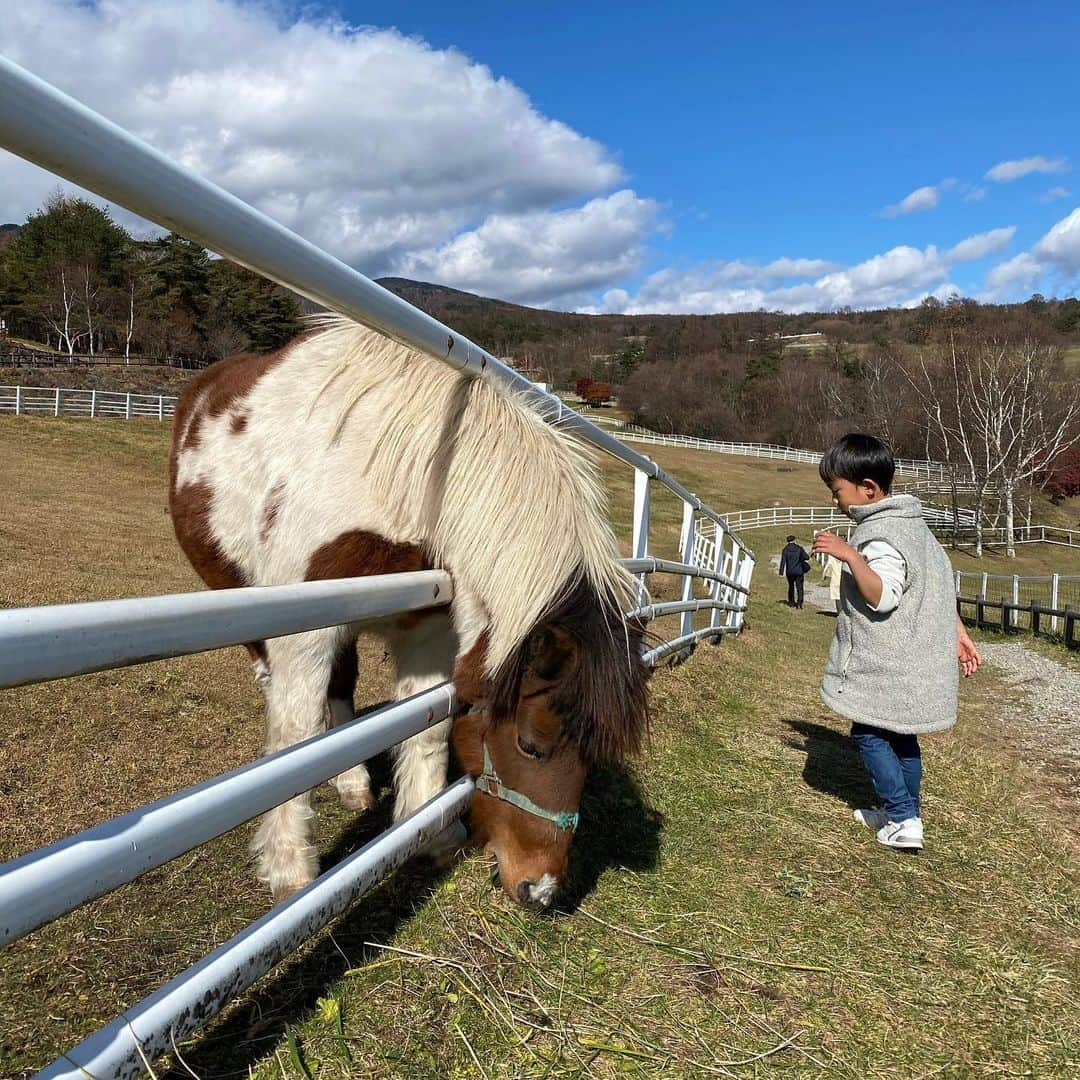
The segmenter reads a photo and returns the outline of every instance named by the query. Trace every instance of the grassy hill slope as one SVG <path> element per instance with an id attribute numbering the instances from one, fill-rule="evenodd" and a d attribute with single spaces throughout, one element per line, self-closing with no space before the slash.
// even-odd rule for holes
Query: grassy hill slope
<path id="1" fill-rule="evenodd" d="M 416 863 L 376 890 L 326 933 L 250 991 L 204 1036 L 180 1047 L 198 1077 L 457 1077 L 784 1075 L 862 1077 L 1075 1075 L 1080 1034 L 1075 807 L 1056 803 L 1044 778 L 1022 760 L 997 716 L 1006 689 L 988 672 L 963 686 L 961 725 L 926 742 L 928 850 L 918 858 L 885 851 L 850 816 L 871 794 L 840 722 L 817 703 L 816 686 L 833 624 L 815 611 L 790 612 L 766 562 L 779 537 L 755 531 L 746 538 L 761 554 L 747 631 L 653 678 L 654 734 L 645 759 L 590 781 L 566 914 L 544 920 L 519 911 L 491 889 L 485 858 L 474 854 L 446 873 Z M 235 649 L 0 693 L 0 858 L 8 858 L 257 756 L 261 710 L 243 650 Z M 4 479 L 0 597 L 5 606 L 191 589 L 197 584 L 174 544 L 166 510 L 164 426 L 0 417 L 0 474 Z M 246 865 L 247 826 L 18 942 L 0 959 L 0 1076 L 25 1076 L 239 929 L 268 906 Z M 656 458 L 720 508 L 823 500 L 812 468 L 779 473 L 775 464 L 657 447 Z M 325 863 L 350 851 L 387 824 L 388 804 L 357 822 L 322 787 L 318 839 Z M 623 535 L 629 518 L 630 473 L 613 464 L 604 468 Z M 381 699 L 389 682 L 379 648 L 367 646 L 368 702 Z M 655 506 L 668 544 L 678 532 L 678 507 L 658 493 Z M 177 1063 L 158 1076 L 189 1076 Z"/>

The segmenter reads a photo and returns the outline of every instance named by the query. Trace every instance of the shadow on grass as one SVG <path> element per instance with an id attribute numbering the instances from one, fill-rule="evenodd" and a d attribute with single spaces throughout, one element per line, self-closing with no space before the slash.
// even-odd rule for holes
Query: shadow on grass
<path id="1" fill-rule="evenodd" d="M 567 883 L 558 898 L 557 909 L 559 914 L 572 914 L 592 891 L 603 872 L 611 868 L 626 868 L 633 871 L 647 871 L 657 867 L 663 819 L 660 813 L 646 804 L 643 792 L 634 776 L 622 766 L 610 765 L 593 768 L 582 797 L 581 822 L 570 851 L 570 863 Z"/>
<path id="2" fill-rule="evenodd" d="M 247 1077 L 250 1069 L 282 1042 L 288 1029 L 306 1018 L 335 981 L 346 972 L 382 955 L 374 946 L 385 943 L 424 906 L 451 869 L 416 856 L 357 901 L 312 945 L 304 946 L 265 975 L 224 1017 L 204 1030 L 196 1043 L 182 1051 L 186 1064 L 202 1080 L 220 1080 Z M 375 756 L 367 764 L 377 802 L 372 810 L 352 817 L 338 832 L 331 847 L 320 858 L 320 871 L 329 870 L 393 824 L 392 766 L 389 752 Z M 170 1069 L 156 1072 L 160 1080 L 191 1080 L 191 1072 L 176 1062 Z M 357 712 L 361 715 L 389 703 L 382 702 Z"/>
<path id="3" fill-rule="evenodd" d="M 804 720 L 784 720 L 786 724 L 803 739 L 787 738 L 784 744 L 807 753 L 802 776 L 809 786 L 846 803 L 852 808 L 875 806 L 876 800 L 870 781 L 857 750 L 849 737 L 823 725 Z"/>
<path id="4" fill-rule="evenodd" d="M 426 903 L 450 870 L 416 857 L 359 900 L 312 946 L 307 946 L 272 970 L 221 1020 L 211 1025 L 194 1045 L 182 1051 L 186 1063 L 201 1080 L 221 1080 L 244 1077 L 261 1060 L 282 1043 L 287 1031 L 316 1009 L 317 1002 L 344 973 L 382 955 L 373 945 L 387 943 Z M 635 777 L 619 766 L 594 768 L 583 796 L 581 825 L 571 849 L 569 881 L 559 900 L 558 913 L 572 913 L 590 893 L 604 870 L 618 866 L 641 872 L 657 865 L 662 816 L 647 806 Z M 350 820 L 320 860 L 323 871 L 336 864 L 391 825 L 393 804 L 390 757 L 386 753 L 367 762 L 374 792 L 382 792 L 374 810 Z M 179 1064 L 156 1074 L 163 1080 L 190 1080 L 191 1073 Z"/>

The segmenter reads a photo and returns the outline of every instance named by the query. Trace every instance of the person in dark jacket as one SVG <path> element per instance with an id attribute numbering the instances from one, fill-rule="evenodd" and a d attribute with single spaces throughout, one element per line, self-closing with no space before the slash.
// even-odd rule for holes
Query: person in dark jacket
<path id="1" fill-rule="evenodd" d="M 804 578 L 810 567 L 809 556 L 805 549 L 797 543 L 795 535 L 789 535 L 785 546 L 780 555 L 779 576 L 786 576 L 788 583 L 788 605 L 801 609 L 804 602 Z"/>

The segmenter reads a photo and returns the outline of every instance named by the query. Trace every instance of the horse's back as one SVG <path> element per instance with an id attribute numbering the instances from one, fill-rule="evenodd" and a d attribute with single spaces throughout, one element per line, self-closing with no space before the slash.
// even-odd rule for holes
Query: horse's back
<path id="1" fill-rule="evenodd" d="M 180 393 L 175 410 L 170 458 L 169 502 L 174 527 L 180 546 L 200 577 L 212 588 L 229 588 L 253 583 L 253 575 L 240 561 L 228 555 L 217 530 L 211 525 L 211 509 L 228 471 L 244 472 L 244 455 L 222 455 L 221 429 L 238 438 L 246 432 L 251 417 L 246 400 L 261 379 L 282 362 L 297 341 L 267 354 L 243 353 L 220 360 L 197 374 Z M 247 492 L 253 499 L 257 493 L 248 486 Z"/>

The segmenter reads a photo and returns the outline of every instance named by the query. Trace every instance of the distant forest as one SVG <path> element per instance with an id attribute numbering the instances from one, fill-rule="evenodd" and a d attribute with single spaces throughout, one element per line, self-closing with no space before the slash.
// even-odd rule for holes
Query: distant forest
<path id="1" fill-rule="evenodd" d="M 237 351 L 273 349 L 290 340 L 301 328 L 298 300 L 288 291 L 228 261 L 211 258 L 204 248 L 172 233 L 154 240 L 137 240 L 98 207 L 86 201 L 57 194 L 22 225 L 0 227 L 0 314 L 10 335 L 43 344 L 66 354 L 110 354 L 213 360 Z"/>
<path id="2" fill-rule="evenodd" d="M 389 278 L 381 283 L 538 379 L 562 390 L 579 389 L 590 380 L 613 386 L 619 404 L 637 422 L 655 430 L 708 437 L 818 447 L 846 431 L 864 429 L 885 433 L 901 456 L 945 456 L 949 452 L 940 428 L 927 422 L 926 386 L 941 388 L 970 371 L 997 346 L 1005 367 L 1020 357 L 1035 357 L 1041 386 L 1060 401 L 1073 400 L 1080 370 L 1080 299 L 1047 299 L 1039 294 L 1020 304 L 986 306 L 959 296 L 943 302 L 931 297 L 915 308 L 797 314 L 763 311 L 718 315 L 581 315 L 526 308 L 442 287 Z"/>
<path id="3" fill-rule="evenodd" d="M 818 447 L 844 431 L 862 427 L 887 434 L 899 454 L 943 456 L 951 451 L 943 426 L 927 419 L 938 393 L 993 360 L 1000 380 L 1025 370 L 1050 395 L 1045 409 L 1075 396 L 1080 345 L 1080 299 L 1033 296 L 1023 304 L 985 305 L 958 296 L 944 302 L 929 298 L 916 308 L 798 314 L 764 311 L 709 315 L 584 315 L 529 308 L 432 284 L 387 277 L 379 282 L 535 378 L 570 392 L 593 381 L 613 388 L 620 404 L 636 421 L 660 431 Z M 45 344 L 62 352 L 184 357 L 210 362 L 236 352 L 275 349 L 303 329 L 302 314 L 315 305 L 175 234 L 138 241 L 93 203 L 56 194 L 21 226 L 0 226 L 0 315 L 11 335 Z"/>

